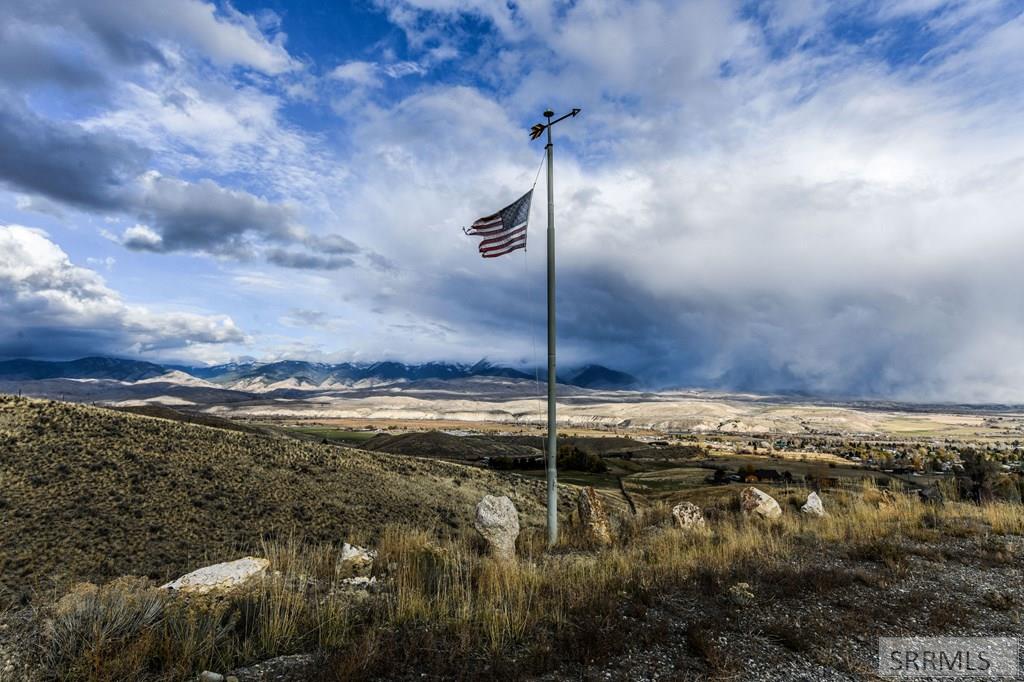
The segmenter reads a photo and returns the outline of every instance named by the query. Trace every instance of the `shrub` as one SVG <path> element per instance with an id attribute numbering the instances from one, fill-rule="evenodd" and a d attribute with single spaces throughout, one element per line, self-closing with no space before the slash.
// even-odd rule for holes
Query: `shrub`
<path id="1" fill-rule="evenodd" d="M 594 473 L 603 473 L 607 471 L 608 467 L 600 456 L 594 453 L 590 453 L 586 452 L 574 445 L 561 445 L 558 450 L 558 466 L 560 469 L 573 470 Z"/>

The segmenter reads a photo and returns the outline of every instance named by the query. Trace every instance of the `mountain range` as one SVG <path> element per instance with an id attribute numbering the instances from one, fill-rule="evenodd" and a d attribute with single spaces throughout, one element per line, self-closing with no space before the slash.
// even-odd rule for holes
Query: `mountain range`
<path id="1" fill-rule="evenodd" d="M 54 379 L 71 379 L 137 382 L 170 376 L 207 382 L 212 385 L 241 390 L 265 390 L 269 388 L 321 388 L 433 380 L 465 379 L 475 377 L 496 377 L 525 380 L 546 379 L 546 373 L 534 374 L 482 360 L 472 365 L 438 362 L 407 364 L 391 361 L 368 363 L 321 363 L 293 360 L 264 363 L 257 362 L 233 363 L 211 366 L 164 365 L 135 360 L 106 357 L 87 357 L 69 361 L 54 361 L 23 359 L 0 361 L 0 380 L 19 381 Z M 590 364 L 559 374 L 558 383 L 593 389 L 629 389 L 638 387 L 639 381 L 632 375 L 599 365 Z"/>

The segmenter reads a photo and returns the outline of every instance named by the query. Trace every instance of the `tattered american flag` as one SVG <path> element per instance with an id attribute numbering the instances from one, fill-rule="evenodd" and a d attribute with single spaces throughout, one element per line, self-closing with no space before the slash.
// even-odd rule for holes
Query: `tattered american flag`
<path id="1" fill-rule="evenodd" d="M 527 227 L 533 190 L 532 189 L 515 202 L 494 214 L 483 217 L 474 222 L 470 228 L 464 231 L 467 235 L 484 237 L 479 244 L 479 251 L 484 258 L 494 258 L 519 249 L 525 249 L 527 240 Z"/>

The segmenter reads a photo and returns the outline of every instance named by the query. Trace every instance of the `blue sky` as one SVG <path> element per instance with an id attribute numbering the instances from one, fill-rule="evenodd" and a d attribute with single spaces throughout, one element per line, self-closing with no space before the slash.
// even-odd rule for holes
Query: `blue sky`
<path id="1" fill-rule="evenodd" d="M 197 363 L 257 359 L 495 361 L 530 365 L 544 362 L 543 201 L 535 202 L 529 252 L 484 262 L 459 228 L 520 196 L 533 182 L 543 149 L 525 133 L 544 108 L 583 107 L 583 115 L 557 130 L 560 354 L 564 363 L 603 362 L 663 384 L 935 400 L 1024 402 L 1021 203 L 1024 163 L 1024 3 L 999 0 L 579 2 L 452 0 L 383 0 L 347 3 L 176 0 L 11 2 L 0 28 L 0 356 L 73 357 L 95 353 Z"/>

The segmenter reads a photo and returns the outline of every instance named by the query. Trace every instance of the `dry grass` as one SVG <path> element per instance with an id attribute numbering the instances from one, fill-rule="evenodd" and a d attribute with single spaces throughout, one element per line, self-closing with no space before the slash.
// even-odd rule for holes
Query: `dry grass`
<path id="1" fill-rule="evenodd" d="M 484 675 L 521 675 L 551 667 L 557 650 L 561 664 L 613 655 L 624 644 L 618 618 L 629 605 L 650 603 L 675 590 L 723 584 L 752 576 L 783 591 L 826 592 L 853 581 L 884 588 L 886 579 L 865 571 L 846 572 L 785 564 L 798 545 L 840 546 L 859 558 L 879 562 L 891 576 L 900 572 L 908 536 L 917 531 L 956 526 L 970 520 L 976 530 L 1024 533 L 1021 507 L 1001 504 L 978 508 L 957 502 L 932 510 L 909 496 L 898 496 L 895 505 L 879 508 L 853 493 L 827 500 L 833 515 L 819 520 L 788 513 L 778 522 L 768 523 L 727 514 L 714 523 L 713 534 L 686 535 L 667 524 L 667 509 L 658 507 L 618 525 L 615 545 L 602 551 L 585 548 L 581 534 L 570 528 L 561 546 L 546 552 L 540 531 L 529 528 L 520 539 L 518 560 L 503 564 L 484 555 L 478 540 L 467 534 L 442 539 L 422 530 L 388 527 L 380 537 L 374 571 L 382 590 L 361 600 L 344 588 L 335 545 L 267 544 L 263 551 L 279 574 L 241 595 L 220 599 L 174 599 L 139 580 L 118 581 L 102 588 L 82 588 L 39 612 L 39 643 L 48 670 L 74 672 L 73 680 L 176 679 L 205 668 L 222 670 L 272 656 L 303 652 L 318 652 L 327 680 L 372 678 L 410 671 L 443 675 L 471 664 Z M 691 647 L 713 671 L 724 674 L 731 668 L 727 655 L 715 648 L 709 632 L 697 628 L 687 636 Z M 780 627 L 766 633 L 789 648 L 797 645 L 799 638 Z M 1004 608 L 1004 600 L 992 598 L 993 608 Z M 701 587 L 706 596 L 717 591 Z"/>
<path id="2" fill-rule="evenodd" d="M 527 522 L 541 520 L 544 484 L 454 464 L 366 452 L 255 434 L 241 433 L 53 401 L 31 400 L 0 395 L 0 586 L 0 606 L 23 600 L 31 593 L 81 581 L 104 582 L 128 573 L 163 581 L 227 555 L 255 552 L 264 538 L 286 537 L 298 531 L 312 541 L 335 543 L 354 534 L 379 535 L 387 525 L 400 522 L 445 534 L 470 523 L 473 506 L 484 493 L 499 493 L 511 496 Z"/>

